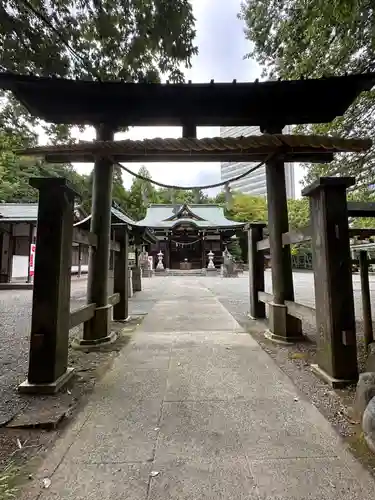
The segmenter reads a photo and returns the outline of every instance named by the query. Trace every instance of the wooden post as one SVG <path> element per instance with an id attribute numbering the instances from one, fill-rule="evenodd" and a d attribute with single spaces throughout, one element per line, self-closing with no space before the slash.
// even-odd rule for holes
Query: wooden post
<path id="1" fill-rule="evenodd" d="M 285 176 L 285 168 L 284 161 L 279 158 L 273 158 L 266 162 L 267 201 L 268 209 L 268 223 L 270 247 L 273 299 L 269 306 L 269 332 L 272 339 L 290 342 L 303 339 L 301 320 L 288 314 L 285 304 L 285 300 L 294 301 L 293 277 L 291 260 L 290 245 L 282 245 L 282 234 L 289 231 Z M 269 133 L 282 133 L 282 129 L 265 130 Z"/>
<path id="2" fill-rule="evenodd" d="M 257 250 L 257 242 L 263 240 L 263 229 L 266 225 L 262 223 L 250 223 L 248 233 L 248 252 L 249 274 L 250 315 L 251 319 L 266 318 L 265 309 L 265 304 L 258 300 L 258 291 L 264 291 L 264 253 Z"/>
<path id="3" fill-rule="evenodd" d="M 169 266 L 171 270 L 172 268 L 172 243 L 171 234 L 169 234 L 169 243 L 168 247 L 169 255 L 170 256 L 169 259 Z"/>
<path id="4" fill-rule="evenodd" d="M 110 333 L 111 307 L 108 303 L 108 283 L 110 248 L 112 191 L 113 163 L 106 157 L 96 157 L 94 167 L 92 206 L 91 231 L 97 235 L 97 248 L 90 248 L 87 302 L 96 304 L 95 316 L 89 321 L 85 322 L 82 345 L 94 345 L 112 341 L 114 335 Z M 110 126 L 103 124 L 97 128 L 97 140 L 104 141 L 114 140 L 114 129 Z"/>
<path id="5" fill-rule="evenodd" d="M 137 292 L 142 290 L 141 279 L 141 270 L 139 264 L 139 255 L 138 257 L 139 251 L 138 246 L 135 246 L 134 250 L 135 254 L 135 265 L 132 270 L 132 280 L 133 292 Z"/>
<path id="6" fill-rule="evenodd" d="M 39 198 L 34 282 L 33 293 L 30 350 L 28 380 L 19 386 L 19 392 L 46 393 L 55 393 L 72 376 L 72 370 L 67 368 L 68 356 L 72 246 L 74 203 L 74 199 L 77 195 L 64 178 L 30 178 L 30 185 L 39 190 Z"/>
<path id="7" fill-rule="evenodd" d="M 119 321 L 127 320 L 129 316 L 128 305 L 128 288 L 129 284 L 128 269 L 129 267 L 128 262 L 128 258 L 129 236 L 127 227 L 124 226 L 121 232 L 119 231 L 117 235 L 120 245 L 120 251 L 115 253 L 114 278 L 114 293 L 120 293 L 120 300 L 113 308 L 113 316 L 114 320 Z"/>
<path id="8" fill-rule="evenodd" d="M 202 269 L 205 269 L 206 267 L 206 262 L 205 245 L 205 236 L 202 232 L 201 237 L 201 253 L 202 265 Z"/>
<path id="9" fill-rule="evenodd" d="M 333 387 L 340 387 L 357 380 L 358 375 L 355 321 L 348 219 L 346 189 L 355 183 L 355 179 L 351 177 L 335 178 L 328 177 L 319 179 L 311 185 L 303 190 L 302 195 L 310 197 L 310 214 L 312 230 L 312 242 L 316 313 L 316 323 L 318 335 L 318 341 L 317 364 L 312 367 L 316 374 L 322 378 Z"/>
<path id="10" fill-rule="evenodd" d="M 197 136 L 197 132 L 195 124 L 189 123 L 187 123 L 183 125 L 182 130 L 183 134 L 183 138 L 196 138 Z"/>
<path id="11" fill-rule="evenodd" d="M 359 253 L 359 265 L 361 285 L 361 290 L 362 304 L 363 314 L 364 336 L 366 348 L 368 348 L 369 344 L 373 342 L 373 330 L 372 319 L 371 302 L 369 280 L 369 274 L 367 252 L 366 250 L 361 250 Z"/>

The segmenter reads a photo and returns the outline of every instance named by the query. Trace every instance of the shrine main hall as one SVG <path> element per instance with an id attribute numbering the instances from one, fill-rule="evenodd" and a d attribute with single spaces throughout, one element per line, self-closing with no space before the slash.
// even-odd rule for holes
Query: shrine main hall
<path id="1" fill-rule="evenodd" d="M 151 204 L 147 209 L 146 217 L 137 224 L 152 229 L 157 239 L 157 243 L 149 244 L 148 255 L 153 257 L 153 268 L 157 265 L 158 259 L 157 255 L 161 251 L 163 255 L 163 266 L 167 269 L 201 269 L 206 268 L 209 262 L 208 255 L 209 251 L 214 254 L 213 261 L 215 267 L 219 268 L 223 262 L 223 251 L 236 237 L 236 233 L 243 230 L 245 223 L 230 220 L 225 217 L 224 208 L 218 205 L 194 204 L 175 205 L 171 204 Z"/>

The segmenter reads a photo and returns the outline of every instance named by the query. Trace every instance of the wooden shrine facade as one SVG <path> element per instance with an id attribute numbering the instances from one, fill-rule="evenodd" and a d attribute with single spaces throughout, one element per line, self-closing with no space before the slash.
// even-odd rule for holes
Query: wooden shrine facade
<path id="1" fill-rule="evenodd" d="M 150 245 L 148 249 L 149 256 L 153 258 L 154 269 L 158 261 L 157 255 L 161 251 L 163 255 L 163 266 L 167 269 L 202 269 L 207 267 L 208 263 L 207 255 L 211 250 L 215 256 L 213 260 L 215 267 L 220 268 L 223 259 L 222 254 L 226 247 L 236 235 L 236 231 L 242 231 L 245 223 L 232 221 L 225 217 L 223 208 L 217 205 L 193 204 L 171 205 L 151 205 L 147 210 L 146 217 L 138 223 L 146 227 L 152 228 L 157 239 L 156 243 Z"/>

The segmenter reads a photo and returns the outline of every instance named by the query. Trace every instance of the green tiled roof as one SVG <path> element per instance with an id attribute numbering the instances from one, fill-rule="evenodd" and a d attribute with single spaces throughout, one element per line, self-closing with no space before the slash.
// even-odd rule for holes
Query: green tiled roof
<path id="1" fill-rule="evenodd" d="M 225 217 L 223 208 L 217 205 L 193 204 L 185 205 L 160 205 L 154 204 L 147 208 L 146 217 L 137 224 L 158 229 L 170 229 L 180 223 L 190 223 L 200 228 L 210 228 L 214 227 L 227 228 L 240 228 L 246 223 L 231 221 Z M 199 219 L 197 220 L 193 217 L 188 217 L 174 218 L 184 207 Z"/>

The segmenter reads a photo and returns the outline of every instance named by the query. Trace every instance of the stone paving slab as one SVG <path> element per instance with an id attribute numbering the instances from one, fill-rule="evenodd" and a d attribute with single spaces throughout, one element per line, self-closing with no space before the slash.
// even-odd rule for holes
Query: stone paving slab
<path id="1" fill-rule="evenodd" d="M 362 487 L 360 483 L 353 479 L 353 472 L 342 461 L 331 458 L 296 458 L 298 459 L 258 461 L 250 462 L 250 469 L 255 481 L 260 500 L 289 500 L 293 499 L 314 500 L 370 500 L 371 492 L 366 486 Z"/>
<path id="2" fill-rule="evenodd" d="M 144 500 L 147 496 L 150 468 L 150 464 L 80 464 L 79 466 L 71 467 L 68 462 L 64 462 L 58 469 L 54 475 L 52 484 L 50 488 L 43 491 L 37 500 L 55 500 L 59 499 L 70 500 Z"/>
<path id="3" fill-rule="evenodd" d="M 291 382 L 251 337 L 244 332 L 208 289 L 197 279 L 169 278 L 168 286 L 131 341 L 116 360 L 113 367 L 97 385 L 91 400 L 72 428 L 59 440 L 40 470 L 35 484 L 29 490 L 28 500 L 69 499 L 90 500 L 115 498 L 133 500 L 203 500 L 207 499 L 286 500 L 340 500 L 373 499 L 374 479 L 351 456 L 330 425 L 312 404 L 301 397 Z M 40 479 L 47 476 L 53 482 L 49 490 L 40 490 Z M 203 298 L 209 304 L 207 309 L 201 306 Z"/>
<path id="4" fill-rule="evenodd" d="M 238 457 L 232 460 L 216 458 L 202 460 L 199 456 L 188 459 L 175 458 L 168 460 L 157 459 L 154 466 L 161 473 L 156 477 L 151 479 L 150 490 L 148 500 L 199 500 L 203 499 L 218 500 L 259 500 L 255 484 L 244 457 Z"/>
<path id="5" fill-rule="evenodd" d="M 210 340 L 207 340 L 205 345 L 201 343 L 186 345 L 175 347 L 171 355 L 170 370 L 165 401 L 202 400 L 227 400 L 250 399 L 257 396 L 267 397 L 283 393 L 283 384 L 278 379 L 277 374 L 259 359 L 259 350 L 251 345 L 223 345 L 217 344 L 210 348 Z"/>

